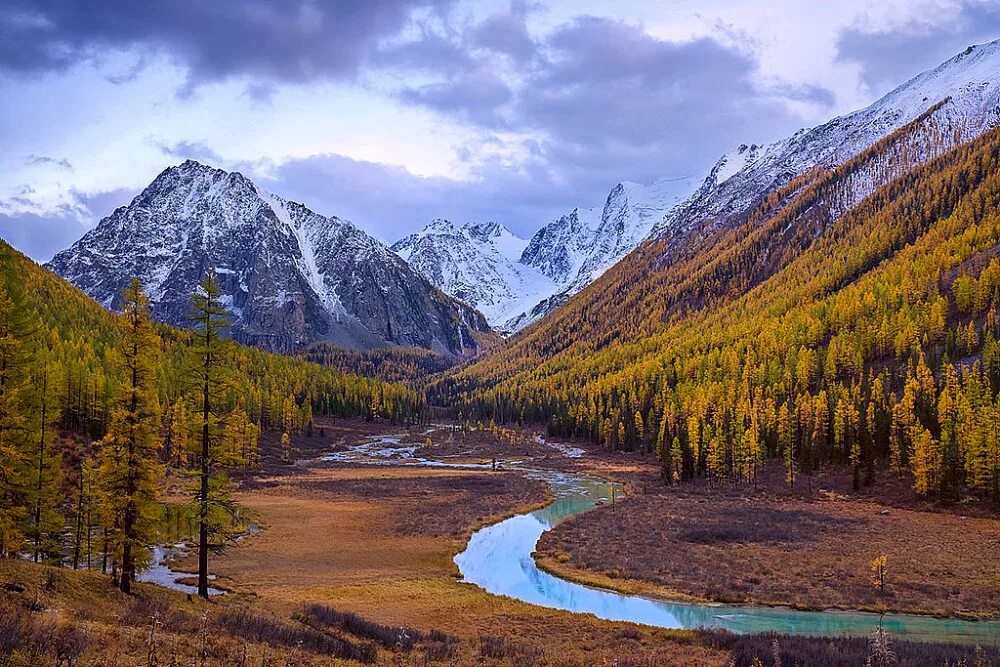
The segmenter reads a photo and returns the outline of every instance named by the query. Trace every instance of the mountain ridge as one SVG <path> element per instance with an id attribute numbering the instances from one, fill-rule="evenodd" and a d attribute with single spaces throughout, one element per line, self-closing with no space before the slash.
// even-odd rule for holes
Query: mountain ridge
<path id="1" fill-rule="evenodd" d="M 927 124 L 942 135 L 954 134 L 944 145 L 955 146 L 1000 123 L 1000 98 L 995 72 L 1000 70 L 1000 40 L 969 48 L 935 68 L 914 77 L 862 109 L 841 116 L 768 145 L 745 143 L 720 158 L 702 180 L 684 178 L 680 187 L 664 188 L 664 184 L 676 184 L 676 179 L 664 179 L 646 187 L 622 182 L 612 188 L 602 207 L 579 207 L 540 228 L 532 237 L 519 263 L 533 267 L 553 282 L 526 292 L 506 283 L 499 291 L 507 296 L 478 297 L 504 301 L 509 306 L 488 314 L 491 324 L 510 334 L 544 317 L 593 282 L 646 239 L 665 239 L 670 247 L 679 245 L 692 234 L 704 236 L 745 214 L 756 200 L 811 169 L 837 166 L 934 107 Z M 433 279 L 443 268 L 433 266 L 433 257 L 424 257 L 420 268 L 436 285 L 449 292 L 448 284 Z M 857 200 L 873 190 L 873 184 L 858 184 Z M 468 269 L 452 264 L 446 270 L 459 275 Z M 937 142 L 928 138 L 928 147 L 913 146 L 913 150 L 927 150 Z"/>
<path id="2" fill-rule="evenodd" d="M 482 337 L 490 337 L 488 325 L 479 313 L 435 289 L 389 249 L 345 219 L 321 216 L 305 206 L 265 191 L 238 172 L 229 172 L 190 160 L 162 171 L 128 206 L 121 207 L 46 265 L 107 307 L 115 308 L 123 287 L 133 274 L 139 276 L 149 293 L 155 318 L 173 324 L 185 324 L 189 297 L 202 273 L 211 266 L 217 273 L 233 320 L 232 333 L 238 340 L 269 349 L 289 351 L 321 339 L 363 349 L 389 344 L 412 345 L 460 356 L 476 353 Z"/>

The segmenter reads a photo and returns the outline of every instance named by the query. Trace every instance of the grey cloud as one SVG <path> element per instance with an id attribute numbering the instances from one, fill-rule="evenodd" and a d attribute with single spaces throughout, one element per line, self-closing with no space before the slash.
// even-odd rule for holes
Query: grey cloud
<path id="1" fill-rule="evenodd" d="M 744 129 L 751 122 L 758 123 L 764 110 L 782 114 L 778 105 L 766 102 L 750 81 L 756 63 L 749 57 L 709 39 L 678 43 L 661 41 L 633 26 L 606 19 L 582 18 L 556 31 L 549 39 L 549 63 L 530 78 L 520 96 L 517 119 L 540 128 L 565 141 L 586 143 L 644 145 L 659 142 L 705 141 L 711 133 L 726 132 L 727 127 Z"/>
<path id="2" fill-rule="evenodd" d="M 191 159 L 216 165 L 221 165 L 224 159 L 216 152 L 204 143 L 196 141 L 186 141 L 182 140 L 172 144 L 166 144 L 155 141 L 151 142 L 165 155 L 181 161 Z"/>
<path id="3" fill-rule="evenodd" d="M 303 203 L 320 213 L 349 219 L 379 237 L 391 242 L 421 227 L 434 217 L 444 217 L 458 221 L 479 220 L 500 220 L 522 234 L 529 235 L 544 223 L 566 212 L 567 205 L 579 194 L 572 185 L 560 181 L 542 160 L 529 160 L 517 169 L 511 169 L 494 162 L 477 168 L 470 180 L 462 181 L 439 177 L 427 178 L 417 176 L 400 167 L 355 160 L 339 155 L 328 154 L 293 160 L 269 171 L 274 177 L 270 180 L 257 179 L 274 191 Z"/>
<path id="4" fill-rule="evenodd" d="M 475 161 L 476 150 L 458 156 L 475 164 L 470 181 L 420 178 L 401 169 L 330 155 L 292 161 L 280 167 L 274 189 L 318 204 L 318 209 L 348 217 L 392 241 L 438 215 L 459 220 L 498 219 L 526 234 L 575 206 L 600 205 L 610 188 L 620 180 L 646 182 L 665 177 L 689 177 L 704 174 L 719 155 L 742 143 L 769 141 L 803 124 L 787 107 L 789 99 L 829 106 L 834 100 L 830 91 L 814 86 L 758 86 L 753 80 L 758 64 L 748 53 L 707 38 L 682 43 L 656 39 L 639 27 L 608 19 L 583 17 L 557 28 L 541 41 L 534 41 L 525 27 L 526 5 L 512 4 L 510 9 L 464 29 L 425 34 L 401 50 L 390 52 L 395 65 L 438 75 L 436 82 L 397 90 L 397 98 L 479 126 L 486 136 L 479 143 L 504 142 L 492 134 L 511 129 L 534 131 L 536 137 L 516 147 L 527 156 L 513 168 L 499 160 L 482 164 Z M 463 59 L 450 55 L 452 48 L 472 56 Z"/>
<path id="5" fill-rule="evenodd" d="M 451 74 L 469 69 L 475 66 L 475 62 L 464 46 L 452 38 L 424 30 L 420 38 L 411 41 L 383 46 L 372 55 L 370 62 L 376 66 L 430 71 L 437 73 Z"/>
<path id="6" fill-rule="evenodd" d="M 44 165 L 49 164 L 57 166 L 63 169 L 72 171 L 73 168 L 71 163 L 66 158 L 58 159 L 48 156 L 31 154 L 27 157 L 26 162 L 29 165 Z"/>
<path id="7" fill-rule="evenodd" d="M 874 92 L 883 93 L 921 72 L 934 66 L 956 54 L 969 45 L 993 40 L 1000 37 L 1000 5 L 991 1 L 981 2 L 962 0 L 946 23 L 930 22 L 914 19 L 899 27 L 885 31 L 870 31 L 860 24 L 844 31 L 839 35 L 837 46 L 839 61 L 855 63 L 860 66 L 863 82 Z"/>
<path id="8" fill-rule="evenodd" d="M 41 215 L 26 213 L 0 213 L 0 236 L 18 249 L 40 262 L 48 261 L 55 254 L 70 245 L 96 224 L 99 219 L 108 215 L 117 207 L 128 203 L 137 192 L 130 189 L 118 189 L 89 195 L 74 192 L 73 197 L 79 205 L 73 210 L 66 206 L 49 214 Z"/>
<path id="9" fill-rule="evenodd" d="M 796 85 L 780 84 L 766 89 L 772 94 L 790 100 L 804 102 L 808 102 L 827 107 L 833 106 L 836 101 L 836 96 L 831 90 L 817 85 L 805 84 Z"/>
<path id="10" fill-rule="evenodd" d="M 353 76 L 378 41 L 403 29 L 415 7 L 443 8 L 450 0 L 254 0 L 248 3 L 177 0 L 169 2 L 138 2 L 131 0 L 8 0 L 0 13 L 0 69 L 25 74 L 64 70 L 77 63 L 96 58 L 111 48 L 162 52 L 189 71 L 189 85 L 241 76 L 268 81 L 297 82 Z"/>
<path id="11" fill-rule="evenodd" d="M 397 95 L 403 101 L 421 105 L 483 125 L 495 127 L 505 125 L 498 111 L 513 98 L 513 91 L 501 78 L 485 67 L 474 71 L 467 72 L 446 83 L 434 83 L 415 88 L 404 89 Z"/>
<path id="12" fill-rule="evenodd" d="M 485 19 L 471 32 L 471 43 L 475 46 L 506 54 L 519 62 L 524 63 L 534 58 L 538 51 L 538 44 L 531 36 L 527 28 L 527 17 L 531 9 L 525 2 L 511 2 L 509 12 L 496 14 Z"/>
<path id="13" fill-rule="evenodd" d="M 806 101 L 828 106 L 834 101 L 831 92 L 814 86 L 758 86 L 753 79 L 758 65 L 751 55 L 708 38 L 684 42 L 661 41 L 639 27 L 605 18 L 581 17 L 554 30 L 536 49 L 529 66 L 521 68 L 519 80 L 509 86 L 492 73 L 495 63 L 485 57 L 477 71 L 488 71 L 493 79 L 470 81 L 469 74 L 398 93 L 402 99 L 497 130 L 513 127 L 541 132 L 537 152 L 560 177 L 574 179 L 580 191 L 602 173 L 604 189 L 620 179 L 647 181 L 667 175 L 690 175 L 708 167 L 717 156 L 739 144 L 773 139 L 803 122 L 788 110 L 787 100 Z"/>

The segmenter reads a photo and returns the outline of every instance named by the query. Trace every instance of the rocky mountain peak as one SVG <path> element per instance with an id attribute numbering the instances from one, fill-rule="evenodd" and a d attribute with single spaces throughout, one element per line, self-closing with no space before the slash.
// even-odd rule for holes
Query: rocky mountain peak
<path id="1" fill-rule="evenodd" d="M 139 276 L 150 296 L 155 318 L 184 327 L 188 322 L 189 296 L 208 267 L 216 269 L 233 322 L 232 333 L 239 340 L 271 349 L 290 350 L 320 339 L 354 347 L 370 347 L 387 344 L 414 345 L 450 354 L 468 354 L 478 349 L 478 339 L 490 330 L 482 316 L 470 307 L 439 292 L 386 247 L 344 219 L 323 216 L 258 187 L 245 176 L 189 160 L 163 171 L 129 206 L 116 210 L 70 248 L 58 254 L 48 266 L 108 307 L 116 308 L 124 287 L 132 276 Z"/>

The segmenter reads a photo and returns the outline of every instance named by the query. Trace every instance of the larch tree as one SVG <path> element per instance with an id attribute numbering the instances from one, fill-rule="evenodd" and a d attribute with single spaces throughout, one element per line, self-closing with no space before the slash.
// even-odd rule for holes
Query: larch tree
<path id="1" fill-rule="evenodd" d="M 230 383 L 226 345 L 221 335 L 228 324 L 226 311 L 221 302 L 221 292 L 215 272 L 209 269 L 199 285 L 199 289 L 192 296 L 192 320 L 194 329 L 188 365 L 194 392 L 199 406 L 197 420 L 198 479 L 194 494 L 199 524 L 198 559 L 198 595 L 208 598 L 208 559 L 210 549 L 219 551 L 231 535 L 226 531 L 235 510 L 231 497 L 231 484 L 223 469 L 234 464 L 231 454 L 222 444 L 222 418 L 219 413 L 222 407 L 222 394 Z"/>
<path id="2" fill-rule="evenodd" d="M 187 467 L 191 444 L 189 424 L 185 401 L 181 397 L 174 404 L 170 417 L 169 432 L 171 441 L 170 446 L 170 464 L 178 468 Z"/>
<path id="3" fill-rule="evenodd" d="M 54 427 L 58 420 L 61 397 L 59 366 L 49 356 L 49 350 L 43 350 L 36 354 L 30 374 L 30 399 L 32 406 L 31 432 L 23 461 L 24 470 L 21 476 L 25 483 L 24 490 L 25 504 L 28 510 L 23 532 L 32 546 L 32 557 L 35 562 L 52 559 L 58 560 L 61 556 L 60 534 L 64 526 L 64 518 L 59 511 L 61 471 L 61 453 L 54 440 Z"/>
<path id="4" fill-rule="evenodd" d="M 122 336 L 114 355 L 115 365 L 121 375 L 121 386 L 112 407 L 108 432 L 100 444 L 100 464 L 99 475 L 102 499 L 107 520 L 111 528 L 110 544 L 120 561 L 119 588 L 129 594 L 137 570 L 148 556 L 148 547 L 154 541 L 157 529 L 158 501 L 163 474 L 158 458 L 161 446 L 159 429 L 160 409 L 158 398 L 158 381 L 160 341 L 154 330 L 150 317 L 149 302 L 137 278 L 124 291 Z"/>
<path id="5" fill-rule="evenodd" d="M 0 282 L 0 557 L 16 554 L 21 538 L 19 527 L 20 519 L 23 515 L 23 506 L 17 499 L 19 493 L 18 474 L 22 457 L 20 447 L 25 431 L 25 420 L 21 410 L 21 393 L 25 386 L 22 339 L 15 304 L 4 285 Z"/>

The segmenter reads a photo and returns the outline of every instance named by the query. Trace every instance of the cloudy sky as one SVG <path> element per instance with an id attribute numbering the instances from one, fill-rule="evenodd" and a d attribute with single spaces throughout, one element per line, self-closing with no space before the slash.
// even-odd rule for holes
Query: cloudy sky
<path id="1" fill-rule="evenodd" d="M 837 0 L 613 0 L 253 0 L 210 2 L 199 0 L 3 0 L 0 14 L 0 235 L 38 260 L 46 261 L 119 205 L 126 204 L 164 168 L 190 158 L 242 172 L 274 192 L 305 203 L 318 212 L 349 218 L 382 240 L 392 241 L 440 216 L 456 221 L 497 220 L 524 236 L 575 206 L 598 206 L 614 183 L 702 175 L 721 154 L 744 142 L 765 142 L 865 105 L 907 78 L 946 59 L 969 44 L 1000 38 L 1000 3 L 995 0 Z"/>

